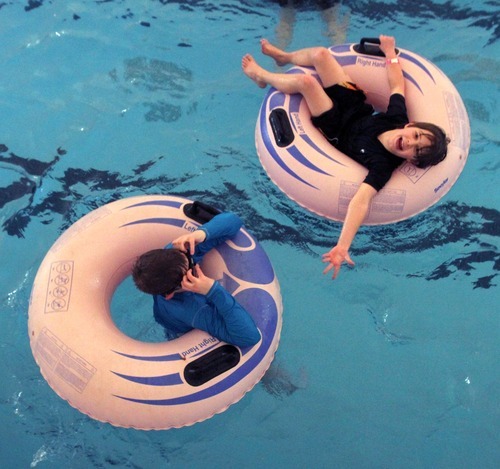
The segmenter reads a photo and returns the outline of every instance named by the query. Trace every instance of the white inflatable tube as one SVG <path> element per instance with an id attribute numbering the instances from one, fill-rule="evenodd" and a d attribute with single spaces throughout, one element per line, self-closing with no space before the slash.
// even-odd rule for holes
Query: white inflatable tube
<path id="1" fill-rule="evenodd" d="M 264 168 L 274 183 L 289 197 L 300 205 L 317 214 L 338 221 L 344 220 L 349 202 L 368 172 L 365 168 L 333 147 L 312 124 L 310 112 L 302 95 L 286 95 L 271 87 L 265 97 L 260 110 L 255 133 L 257 152 Z M 462 100 L 452 83 L 438 67 L 414 53 L 401 49 L 398 54 L 405 78 L 405 92 L 408 112 L 410 121 L 427 121 L 442 127 L 451 139 L 446 159 L 438 165 L 421 170 L 408 162 L 396 169 L 387 185 L 375 196 L 364 224 L 371 225 L 392 223 L 412 217 L 433 205 L 449 191 L 458 178 L 466 163 L 470 142 L 470 130 L 468 116 Z M 387 81 L 385 58 L 367 53 L 368 49 L 355 44 L 347 44 L 330 48 L 331 53 L 344 68 L 354 81 L 367 95 L 367 101 L 379 111 L 386 111 L 390 92 Z M 300 73 L 315 74 L 313 69 L 301 67 L 294 67 L 286 73 Z"/>
<path id="2" fill-rule="evenodd" d="M 91 212 L 71 226 L 53 245 L 42 262 L 35 279 L 30 300 L 28 329 L 32 352 L 43 376 L 56 393 L 77 409 L 95 419 L 118 426 L 149 430 L 186 426 L 208 418 L 236 402 L 259 381 L 270 365 L 279 342 L 282 320 L 282 305 L 278 282 L 268 258 L 260 246 L 245 229 L 241 229 L 236 237 L 213 250 L 204 257 L 202 268 L 208 276 L 218 279 L 252 315 L 262 335 L 261 341 L 256 346 L 241 349 L 221 342 L 204 331 L 194 330 L 174 340 L 160 343 L 145 343 L 130 338 L 116 327 L 110 314 L 110 301 L 117 287 L 130 272 L 136 257 L 149 250 L 162 247 L 187 231 L 195 230 L 201 223 L 197 221 L 199 208 L 189 200 L 167 196 L 141 196 L 116 201 Z M 145 315 L 152 314 L 152 308 Z"/>

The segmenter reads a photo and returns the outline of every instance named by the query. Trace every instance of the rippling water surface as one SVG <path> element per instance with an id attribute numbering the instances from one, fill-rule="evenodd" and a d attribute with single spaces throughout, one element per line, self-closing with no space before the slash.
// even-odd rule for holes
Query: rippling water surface
<path id="1" fill-rule="evenodd" d="M 0 253 L 3 267 L 0 273 L 0 412 L 1 422 L 0 455 L 3 467 L 183 467 L 496 468 L 500 463 L 499 447 L 499 243 L 500 229 L 498 179 L 499 33 L 499 4 L 492 1 L 409 1 L 295 2 L 295 8 L 282 8 L 279 1 L 39 1 L 0 2 L 0 105 Z M 260 385 L 223 414 L 188 428 L 159 432 L 120 429 L 87 418 L 58 397 L 44 381 L 33 359 L 27 335 L 27 309 L 31 285 L 42 258 L 60 233 L 88 211 L 120 197 L 158 192 L 199 199 L 238 213 L 269 254 L 280 281 L 284 304 L 284 326 L 275 364 Z M 357 267 L 343 270 L 335 282 L 321 275 L 320 255 L 332 246 L 340 226 L 309 213 L 290 201 L 270 181 L 258 162 L 252 136 L 263 93 L 240 72 L 240 58 L 246 51 L 258 55 L 261 36 L 290 48 L 353 41 L 383 33 L 396 35 L 399 45 L 431 59 L 449 76 L 463 97 L 471 121 L 472 139 L 469 160 L 458 182 L 438 204 L 418 217 L 393 225 L 363 228 L 351 251 Z M 137 295 L 127 280 L 115 294 L 113 311 L 133 305 L 130 315 L 117 314 L 116 322 L 131 335 L 143 340 L 160 340 L 162 332 L 151 318 L 150 301 Z"/>

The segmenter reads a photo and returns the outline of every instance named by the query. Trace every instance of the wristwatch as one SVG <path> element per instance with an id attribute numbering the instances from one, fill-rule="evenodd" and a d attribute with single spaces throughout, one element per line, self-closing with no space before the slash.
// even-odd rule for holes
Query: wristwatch
<path id="1" fill-rule="evenodd" d="M 386 64 L 397 64 L 399 63 L 399 59 L 397 58 L 393 58 L 391 59 L 386 59 Z"/>

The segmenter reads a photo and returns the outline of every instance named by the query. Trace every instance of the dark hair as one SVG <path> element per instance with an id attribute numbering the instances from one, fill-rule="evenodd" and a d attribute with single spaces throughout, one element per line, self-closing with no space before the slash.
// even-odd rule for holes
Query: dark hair
<path id="1" fill-rule="evenodd" d="M 413 163 L 420 168 L 424 168 L 435 165 L 444 160 L 447 154 L 447 147 L 450 140 L 441 128 L 433 124 L 425 122 L 414 122 L 409 124 L 409 127 L 417 127 L 430 133 L 428 136 L 431 142 L 430 146 L 426 147 L 414 158 Z"/>
<path id="2" fill-rule="evenodd" d="M 186 261 L 186 256 L 181 250 L 171 248 L 169 249 L 156 249 L 147 252 L 138 257 L 132 269 L 132 277 L 137 288 L 145 293 L 164 296 L 172 292 L 175 288 L 179 286 L 187 270 Z"/>

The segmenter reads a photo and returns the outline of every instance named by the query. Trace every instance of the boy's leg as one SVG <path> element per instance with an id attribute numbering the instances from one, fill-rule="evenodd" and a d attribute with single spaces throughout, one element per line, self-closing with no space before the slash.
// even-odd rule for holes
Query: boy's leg
<path id="1" fill-rule="evenodd" d="M 267 71 L 259 65 L 249 53 L 242 58 L 242 66 L 244 73 L 261 87 L 268 85 L 272 86 L 284 93 L 291 94 L 299 93 L 302 94 L 313 116 L 317 116 L 331 109 L 334 104 L 324 91 L 322 86 L 313 76 L 306 74 L 297 74 L 275 73 Z"/>
<path id="2" fill-rule="evenodd" d="M 262 52 L 275 60 L 278 65 L 283 65 L 290 64 L 302 66 L 310 66 L 314 67 L 320 78 L 324 88 L 330 87 L 335 84 L 341 84 L 352 81 L 348 74 L 343 69 L 337 61 L 325 47 L 316 47 L 300 49 L 296 51 L 286 52 L 269 43 L 266 39 L 261 39 L 261 46 Z"/>

